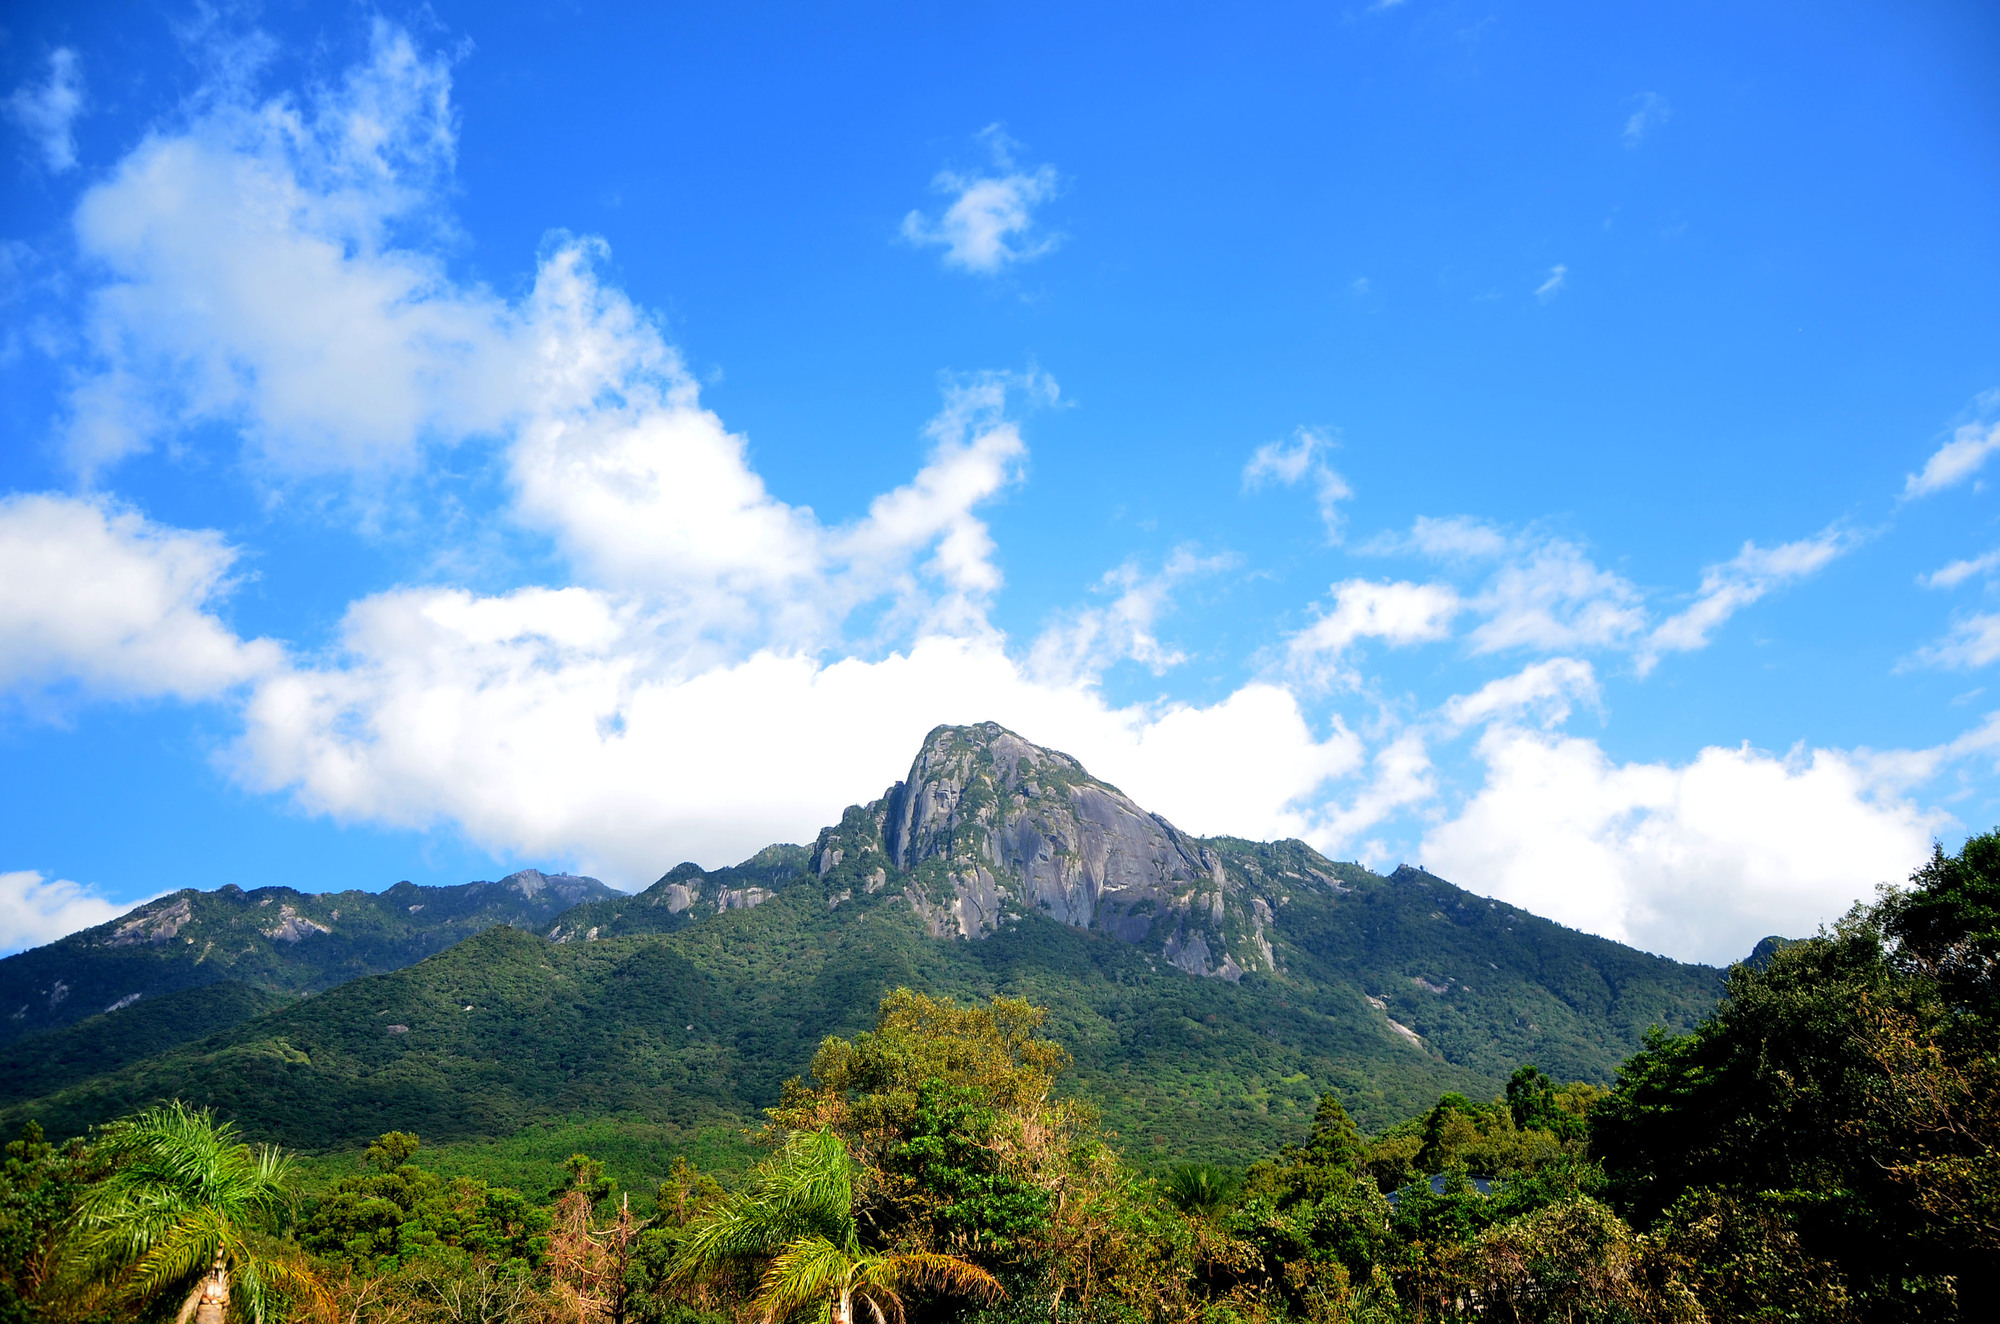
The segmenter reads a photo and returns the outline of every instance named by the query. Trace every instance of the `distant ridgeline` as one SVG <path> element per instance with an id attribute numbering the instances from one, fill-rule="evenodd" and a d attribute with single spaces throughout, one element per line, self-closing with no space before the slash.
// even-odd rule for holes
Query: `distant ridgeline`
<path id="1" fill-rule="evenodd" d="M 36 1116 L 54 1133 L 73 1132 L 164 1095 L 212 1104 L 259 1136 L 318 1151 L 403 1128 L 436 1142 L 506 1136 L 539 1119 L 632 1115 L 687 1128 L 754 1121 L 825 1037 L 867 1029 L 883 991 L 904 985 L 963 998 L 1015 993 L 1051 1007 L 1053 1031 L 1078 1057 L 1073 1086 L 1096 1100 L 1132 1157 L 1247 1162 L 1303 1135 L 1320 1091 L 1336 1090 L 1365 1127 L 1381 1128 L 1426 1107 L 1447 1089 L 1488 1098 L 1527 1060 L 1558 1078 L 1605 1081 L 1654 1024 L 1683 1031 L 1716 1003 L 1723 975 L 1579 933 L 1405 866 L 1388 876 L 1326 859 L 1301 842 L 1189 837 L 1062 755 L 987 724 L 932 731 L 905 780 L 820 833 L 812 847 L 773 845 L 739 865 L 710 871 L 683 863 L 639 895 L 622 895 L 591 879 L 524 871 L 498 883 L 309 896 L 284 888 L 174 893 L 107 924 L 0 963 L 0 1128 Z"/>

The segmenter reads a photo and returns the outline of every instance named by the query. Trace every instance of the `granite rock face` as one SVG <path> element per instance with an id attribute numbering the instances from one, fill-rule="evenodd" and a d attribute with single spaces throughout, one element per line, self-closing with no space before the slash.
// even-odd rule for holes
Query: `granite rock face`
<path id="1" fill-rule="evenodd" d="M 1248 970 L 1276 971 L 1283 959 L 1273 943 L 1274 911 L 1256 879 L 1107 783 L 1094 779 L 1074 757 L 1030 743 L 997 724 L 939 728 L 929 733 L 905 780 L 820 835 L 812 866 L 823 877 L 846 860 L 880 859 L 900 876 L 905 896 L 934 936 L 975 940 L 989 935 L 1020 914 L 1038 914 L 1145 948 L 1188 973 L 1237 980 Z"/>

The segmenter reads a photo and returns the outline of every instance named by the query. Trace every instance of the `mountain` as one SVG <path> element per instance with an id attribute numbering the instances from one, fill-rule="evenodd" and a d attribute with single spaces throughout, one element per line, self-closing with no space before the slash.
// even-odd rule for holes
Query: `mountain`
<path id="1" fill-rule="evenodd" d="M 271 993 L 298 994 L 322 991 L 358 977 L 408 966 L 497 924 L 540 929 L 578 904 L 621 895 L 595 879 L 525 870 L 501 880 L 435 888 L 401 882 L 385 891 L 306 894 L 280 885 L 247 891 L 232 885 L 208 893 L 188 888 L 156 899 L 115 920 L 0 961 L 0 1046 L 131 1007 L 144 1000 L 228 982 Z M 251 1005 L 231 993 L 216 1004 L 221 1008 Z M 0 1073 L 0 1098 L 15 1097 L 12 1083 Z"/>
<path id="2" fill-rule="evenodd" d="M 152 1098 L 173 1094 L 214 1104 L 257 1134 L 310 1150 L 346 1146 L 395 1126 L 437 1141 L 492 1139 L 551 1118 L 630 1117 L 685 1130 L 753 1122 L 826 1035 L 866 1029 L 881 993 L 900 984 L 960 997 L 1017 994 L 1050 1006 L 1055 1031 L 1076 1055 L 1075 1087 L 1094 1097 L 1134 1158 L 1245 1161 L 1303 1133 L 1319 1091 L 1337 1089 L 1365 1126 L 1387 1126 L 1451 1089 L 1491 1097 L 1523 1060 L 1561 1077 L 1605 1080 L 1654 1022 L 1679 1030 L 1714 1005 L 1722 975 L 1584 935 L 1407 867 L 1386 876 L 1325 859 L 1303 843 L 1191 837 L 1089 774 L 1074 760 L 992 725 L 934 730 L 903 780 L 802 847 L 774 847 L 729 870 L 681 865 L 641 895 L 592 898 L 530 932 L 497 927 L 405 969 L 352 981 L 0 1109 L 0 1127 L 37 1115 L 55 1132 L 71 1131 Z"/>

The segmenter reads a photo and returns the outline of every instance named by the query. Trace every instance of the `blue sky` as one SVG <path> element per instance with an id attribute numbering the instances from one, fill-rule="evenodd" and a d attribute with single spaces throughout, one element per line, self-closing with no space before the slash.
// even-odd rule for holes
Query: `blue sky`
<path id="1" fill-rule="evenodd" d="M 897 778 L 931 725 L 992 718 L 1063 749 L 1191 831 L 1302 838 L 1381 868 L 1406 860 L 1578 926 L 1688 959 L 1729 960 L 1766 932 L 1804 932 L 2000 816 L 2000 538 L 1989 457 L 2000 439 L 2000 18 L 1983 5 L 1530 5 L 1403 2 L 1369 7 L 512 5 L 12 6 L 0 42 L 7 180 L 0 239 L 0 948 L 34 944 L 176 886 L 449 884 L 534 863 L 641 887 L 682 858 L 714 866 L 812 831 Z"/>

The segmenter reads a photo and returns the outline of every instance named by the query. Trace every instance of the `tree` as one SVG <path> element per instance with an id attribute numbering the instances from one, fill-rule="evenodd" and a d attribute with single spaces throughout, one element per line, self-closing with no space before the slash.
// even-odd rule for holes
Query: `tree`
<path id="1" fill-rule="evenodd" d="M 1829 932 L 1771 951 L 1763 965 L 1734 967 L 1722 1005 L 1687 1036 L 1654 1035 L 1620 1070 L 1619 1087 L 1592 1113 L 1591 1144 L 1611 1179 L 1615 1200 L 1638 1223 L 1670 1236 L 1678 1214 L 1712 1193 L 1774 1228 L 1747 1260 L 1837 1265 L 1859 1316 L 1880 1320 L 1958 1318 L 1963 1305 L 2000 1292 L 2000 1023 L 1996 1023 L 1996 975 L 2000 973 L 2000 832 L 1971 838 L 1956 857 L 1936 849 L 1905 890 L 1887 889 L 1876 907 L 1858 907 Z M 1786 1275 L 1759 1269 L 1749 1277 L 1777 1283 Z"/>
<path id="2" fill-rule="evenodd" d="M 47 1143 L 39 1123 L 25 1122 L 19 1138 L 7 1144 L 0 1165 L 0 1324 L 27 1324 L 37 1317 L 36 1303 L 55 1266 L 63 1230 L 89 1182 L 97 1175 L 97 1160 L 80 1141 L 58 1147 Z"/>
<path id="3" fill-rule="evenodd" d="M 1005 1294 L 989 1272 L 959 1257 L 936 1252 L 864 1249 L 854 1213 L 855 1170 L 845 1143 L 829 1130 L 793 1133 L 773 1160 L 761 1166 L 751 1188 L 689 1224 L 676 1273 L 688 1282 L 725 1273 L 749 1263 L 765 1263 L 751 1307 L 769 1324 L 811 1307 L 836 1324 L 853 1324 L 856 1307 L 866 1304 L 876 1324 L 904 1317 L 902 1294 L 916 1287 L 993 1301 Z"/>
<path id="4" fill-rule="evenodd" d="M 369 1145 L 362 1158 L 374 1170 L 341 1179 L 314 1203 L 295 1231 L 300 1244 L 315 1255 L 338 1258 L 358 1269 L 393 1268 L 412 1257 L 435 1257 L 440 1250 L 453 1250 L 521 1272 L 540 1259 L 548 1241 L 549 1215 L 512 1190 L 467 1177 L 445 1179 L 415 1164 L 419 1137 L 405 1132 L 388 1132 Z"/>
<path id="5" fill-rule="evenodd" d="M 289 1205 L 288 1160 L 272 1147 L 254 1148 L 238 1140 L 234 1126 L 176 1100 L 105 1126 L 94 1146 L 111 1167 L 109 1175 L 86 1194 L 77 1213 L 69 1267 L 86 1293 L 143 1316 L 174 1307 L 176 1324 L 222 1324 L 235 1305 L 259 1324 L 276 1316 L 285 1297 L 315 1292 L 317 1285 L 296 1254 L 274 1235 Z"/>

